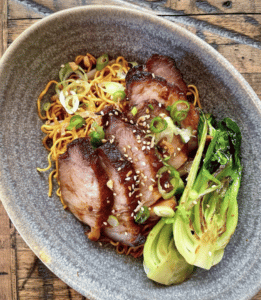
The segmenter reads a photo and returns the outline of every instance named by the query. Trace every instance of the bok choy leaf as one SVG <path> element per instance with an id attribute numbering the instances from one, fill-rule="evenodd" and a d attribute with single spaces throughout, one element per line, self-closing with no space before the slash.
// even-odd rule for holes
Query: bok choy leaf
<path id="1" fill-rule="evenodd" d="M 240 153 L 241 135 L 238 126 L 231 119 L 226 118 L 218 124 L 216 129 L 211 121 L 202 115 L 201 118 L 199 147 L 190 172 L 184 192 L 180 200 L 180 204 L 176 213 L 173 228 L 175 240 L 175 244 L 178 250 L 188 263 L 202 268 L 209 269 L 220 261 L 224 255 L 224 250 L 236 228 L 238 217 L 237 195 L 240 186 L 242 167 L 240 161 Z M 204 159 L 202 159 L 203 150 L 205 146 L 207 131 L 213 138 L 207 149 Z"/>

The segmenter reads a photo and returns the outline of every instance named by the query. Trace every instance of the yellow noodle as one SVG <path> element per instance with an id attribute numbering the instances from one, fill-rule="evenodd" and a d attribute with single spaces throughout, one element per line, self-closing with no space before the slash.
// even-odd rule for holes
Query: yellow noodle
<path id="1" fill-rule="evenodd" d="M 71 118 L 74 114 L 68 114 L 60 102 L 57 94 L 53 95 L 50 99 L 51 105 L 44 115 L 42 113 L 42 100 L 52 85 L 53 84 L 62 89 L 64 87 L 55 80 L 51 80 L 47 84 L 45 88 L 38 97 L 37 102 L 38 115 L 43 120 L 45 120 L 45 124 L 42 125 L 41 129 L 45 136 L 43 139 L 43 146 L 49 151 L 48 158 L 48 167 L 44 168 L 37 168 L 38 171 L 43 172 L 50 170 L 52 167 L 52 161 L 55 161 L 55 167 L 50 173 L 48 178 L 49 184 L 48 196 L 51 198 L 53 186 L 52 180 L 55 178 L 59 186 L 56 192 L 65 210 L 67 207 L 61 194 L 58 172 L 58 157 L 67 150 L 67 145 L 75 139 L 88 136 L 90 132 L 92 123 L 96 120 L 92 117 L 85 118 L 86 123 L 82 128 L 78 129 L 66 130 L 70 122 Z M 125 104 L 121 102 L 115 103 L 112 99 L 111 95 L 105 92 L 101 87 L 102 83 L 111 81 L 120 83 L 125 87 L 125 79 L 117 77 L 117 72 L 124 72 L 126 75 L 129 69 L 128 63 L 121 55 L 112 62 L 100 71 L 96 71 L 93 80 L 88 80 L 90 87 L 88 93 L 79 95 L 79 100 L 83 105 L 75 114 L 80 114 L 85 112 L 87 107 L 88 112 L 95 114 L 101 111 L 108 105 L 114 105 L 117 109 L 122 110 Z M 121 254 L 131 255 L 135 257 L 141 256 L 143 252 L 143 245 L 135 247 L 130 247 L 117 242 L 110 241 L 111 244 L 115 246 L 118 253 Z M 86 73 L 90 72 L 96 64 L 96 60 L 91 54 L 87 53 L 86 55 L 80 55 L 75 58 L 75 63 L 83 68 Z M 194 105 L 197 105 L 201 108 L 198 91 L 195 85 L 188 85 L 189 90 L 188 95 L 193 95 L 194 101 Z M 143 226 L 143 234 L 147 235 L 154 224 Z M 52 141 L 52 147 L 47 146 L 48 141 Z M 68 82 L 75 82 L 73 79 L 69 79 Z"/>

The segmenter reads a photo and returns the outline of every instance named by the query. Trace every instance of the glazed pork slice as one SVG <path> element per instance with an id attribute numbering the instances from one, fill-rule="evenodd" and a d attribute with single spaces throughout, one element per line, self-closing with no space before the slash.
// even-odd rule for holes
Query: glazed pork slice
<path id="1" fill-rule="evenodd" d="M 136 106 L 138 110 L 142 106 L 144 101 L 155 100 L 162 104 L 166 106 L 171 105 L 178 100 L 186 100 L 186 94 L 182 93 L 179 88 L 170 84 L 163 78 L 155 76 L 151 73 L 142 71 L 135 71 L 131 77 L 127 75 L 126 86 L 126 94 L 129 108 Z"/>
<path id="2" fill-rule="evenodd" d="M 67 151 L 59 157 L 58 161 L 59 179 L 62 197 L 69 210 L 81 221 L 90 226 L 91 230 L 87 237 L 92 240 L 98 240 L 100 236 L 101 228 L 107 220 L 112 208 L 113 202 L 113 192 L 106 186 L 109 179 L 100 162 L 97 153 L 92 147 L 88 138 L 79 138 L 70 143 L 67 148 Z"/>
<path id="3" fill-rule="evenodd" d="M 141 229 L 134 221 L 134 210 L 137 206 L 139 201 L 137 185 L 135 179 L 135 171 L 131 163 L 127 161 L 114 144 L 108 142 L 97 149 L 101 164 L 106 173 L 109 178 L 110 186 L 113 192 L 114 197 L 114 201 L 111 213 L 109 214 L 118 222 L 117 226 L 112 226 L 108 223 L 103 229 L 103 234 L 108 237 L 117 242 L 118 241 L 130 246 L 136 246 L 145 241 L 144 240 L 140 233 Z"/>
<path id="4" fill-rule="evenodd" d="M 169 117 L 169 112 L 165 108 L 165 106 L 155 100 L 149 101 L 144 101 L 143 106 L 140 107 L 134 117 L 129 111 L 128 117 L 133 119 L 136 125 L 140 126 L 142 128 L 147 129 L 153 118 L 160 116 L 163 118 L 165 117 Z M 188 149 L 189 149 L 188 145 L 184 143 L 179 135 L 174 135 L 171 143 L 164 141 L 159 142 L 159 146 L 163 148 L 166 156 L 170 156 L 168 163 L 177 169 L 181 167 L 186 161 L 188 157 Z"/>
<path id="5" fill-rule="evenodd" d="M 149 207 L 157 201 L 161 196 L 158 190 L 156 182 L 156 175 L 158 171 L 163 165 L 161 161 L 156 156 L 154 148 L 150 147 L 151 143 L 150 139 L 145 137 L 145 133 L 134 125 L 128 123 L 128 119 L 116 110 L 113 110 L 105 115 L 104 114 L 103 120 L 105 131 L 105 138 L 110 140 L 111 143 L 114 142 L 116 146 L 125 158 L 126 158 L 133 164 L 139 185 L 140 199 L 141 201 L 138 207 L 145 205 Z"/>
<path id="6" fill-rule="evenodd" d="M 167 80 L 168 83 L 177 86 L 180 90 L 182 92 L 185 94 L 189 91 L 186 84 L 180 71 L 176 66 L 175 60 L 173 58 L 166 56 L 157 54 L 153 54 L 147 61 L 145 70 Z"/>

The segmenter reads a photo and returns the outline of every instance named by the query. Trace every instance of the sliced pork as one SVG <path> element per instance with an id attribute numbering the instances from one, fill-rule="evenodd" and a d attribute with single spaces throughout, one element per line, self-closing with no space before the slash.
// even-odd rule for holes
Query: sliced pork
<path id="1" fill-rule="evenodd" d="M 91 146 L 88 138 L 79 138 L 70 143 L 67 148 L 67 151 L 59 157 L 58 161 L 59 179 L 62 198 L 69 209 L 79 220 L 91 227 L 91 230 L 88 236 L 91 240 L 99 240 L 101 229 L 106 222 L 111 211 L 113 203 L 113 191 L 106 186 L 109 179 L 100 162 L 98 155 Z"/>
<path id="2" fill-rule="evenodd" d="M 176 101 L 181 99 L 186 101 L 186 95 L 180 91 L 178 87 L 171 85 L 163 78 L 155 76 L 151 73 L 142 71 L 135 71 L 132 76 L 127 76 L 126 87 L 126 94 L 128 101 L 129 107 L 136 106 L 138 110 L 142 106 L 144 101 L 155 100 L 162 104 L 166 106 L 171 105 Z"/>
<path id="3" fill-rule="evenodd" d="M 97 149 L 101 164 L 106 173 L 109 178 L 109 185 L 113 192 L 114 200 L 112 210 L 109 216 L 118 222 L 117 226 L 113 226 L 108 223 L 103 229 L 104 235 L 115 241 L 118 241 L 130 246 L 135 246 L 144 241 L 144 240 L 140 233 L 142 227 L 137 225 L 134 221 L 134 209 L 138 206 L 139 194 L 137 183 L 134 178 L 136 177 L 135 171 L 132 165 L 119 151 L 114 144 L 108 142 Z"/>
<path id="4" fill-rule="evenodd" d="M 182 93 L 183 92 L 185 94 L 189 91 L 186 84 L 180 71 L 176 66 L 176 64 L 173 58 L 167 56 L 156 54 L 155 54 L 150 57 L 146 63 L 146 71 L 147 71 L 165 79 L 168 83 L 178 87 Z"/>
<path id="5" fill-rule="evenodd" d="M 111 143 L 114 142 L 116 146 L 125 158 L 126 158 L 132 163 L 135 170 L 136 179 L 139 183 L 140 201 L 139 208 L 143 205 L 150 206 L 156 202 L 161 196 L 158 190 L 156 182 L 156 175 L 158 171 L 163 165 L 163 164 L 157 157 L 153 148 L 151 148 L 151 142 L 149 138 L 145 138 L 146 133 L 134 125 L 128 123 L 128 118 L 126 123 L 125 118 L 123 114 L 116 110 L 113 110 L 103 116 L 103 120 L 105 131 L 105 138 L 110 140 Z"/>

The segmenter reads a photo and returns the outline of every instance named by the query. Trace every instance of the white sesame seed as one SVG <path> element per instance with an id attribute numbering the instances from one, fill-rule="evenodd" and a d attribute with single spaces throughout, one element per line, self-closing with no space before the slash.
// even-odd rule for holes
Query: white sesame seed
<path id="1" fill-rule="evenodd" d="M 134 124 L 134 121 L 132 120 L 130 120 L 130 124 Z"/>
<path id="2" fill-rule="evenodd" d="M 149 188 L 150 191 L 153 191 L 153 185 L 150 185 Z"/>
<path id="3" fill-rule="evenodd" d="M 126 177 L 125 180 L 128 181 L 132 178 L 130 177 Z"/>
<path id="4" fill-rule="evenodd" d="M 132 193 L 130 191 L 129 196 L 130 198 L 132 194 Z"/>
<path id="5" fill-rule="evenodd" d="M 162 104 L 160 102 L 158 106 L 161 107 L 162 107 Z"/>
<path id="6" fill-rule="evenodd" d="M 143 146 L 142 149 L 142 151 L 146 149 L 146 146 Z"/>
<path id="7" fill-rule="evenodd" d="M 106 143 L 108 141 L 106 139 L 102 139 L 102 143 Z"/>
<path id="8" fill-rule="evenodd" d="M 113 112 L 116 114 L 114 115 L 118 115 L 119 114 L 118 111 Z"/>
<path id="9" fill-rule="evenodd" d="M 131 149 L 131 146 L 129 145 L 126 146 L 130 149 Z"/>
<path id="10" fill-rule="evenodd" d="M 114 193 L 112 194 L 115 196 L 118 194 Z"/>
<path id="11" fill-rule="evenodd" d="M 119 171 L 123 168 L 120 167 L 116 170 Z"/>
<path id="12" fill-rule="evenodd" d="M 104 112 L 103 111 L 100 112 L 102 116 L 103 114 L 104 116 Z"/>
<path id="13" fill-rule="evenodd" d="M 107 222 L 103 222 L 104 225 L 107 226 Z"/>
<path id="14" fill-rule="evenodd" d="M 127 173 L 127 177 L 128 177 L 132 174 L 132 170 L 131 170 Z"/>
<path id="15" fill-rule="evenodd" d="M 177 150 L 180 151 L 182 149 L 178 147 Z"/>
<path id="16" fill-rule="evenodd" d="M 140 145 L 141 141 L 142 140 L 137 140 L 137 144 L 138 142 Z"/>
<path id="17" fill-rule="evenodd" d="M 133 130 L 133 133 L 136 133 L 136 130 Z"/>
<path id="18" fill-rule="evenodd" d="M 128 234 L 126 231 L 125 233 L 126 237 Z"/>
<path id="19" fill-rule="evenodd" d="M 141 163 L 143 164 L 141 165 L 146 166 L 146 163 L 144 162 Z"/>
<path id="20" fill-rule="evenodd" d="M 109 124 L 109 121 L 107 121 L 105 125 L 106 126 L 110 125 Z"/>

